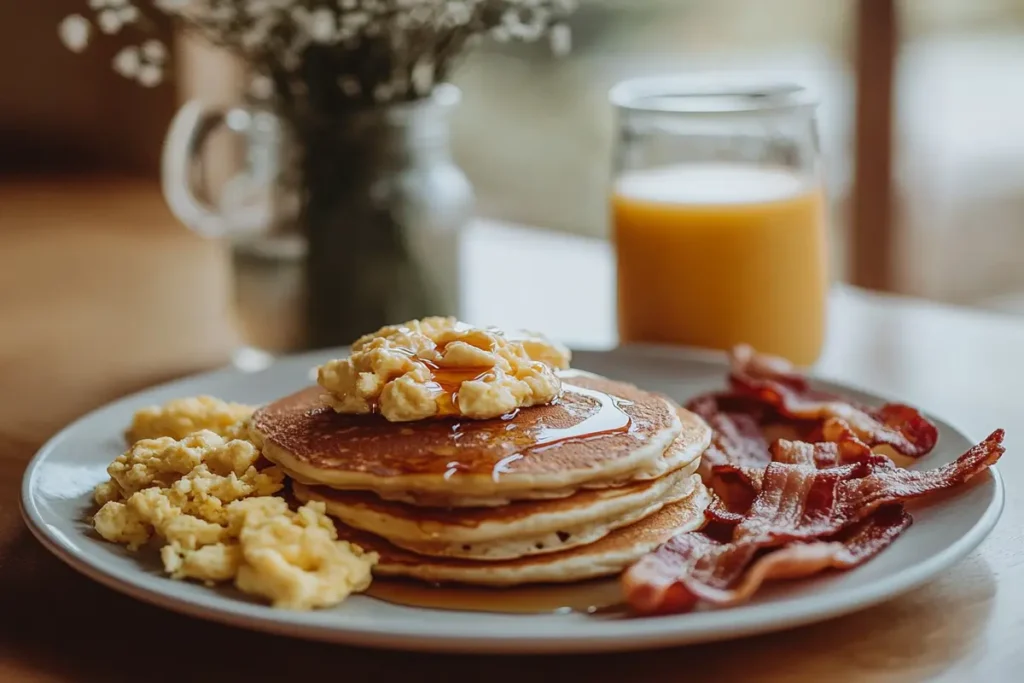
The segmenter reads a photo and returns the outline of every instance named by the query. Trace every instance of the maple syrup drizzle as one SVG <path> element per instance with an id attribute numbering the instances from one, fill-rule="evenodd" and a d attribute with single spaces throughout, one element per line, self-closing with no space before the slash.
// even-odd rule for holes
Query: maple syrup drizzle
<path id="1" fill-rule="evenodd" d="M 632 402 L 596 390 L 567 384 L 562 386 L 565 391 L 582 395 L 596 400 L 599 406 L 597 412 L 577 424 L 567 428 L 553 428 L 542 425 L 534 437 L 533 442 L 528 450 L 532 452 L 564 441 L 591 438 L 608 434 L 628 432 L 631 427 L 632 421 L 630 417 L 622 408 Z"/>
<path id="2" fill-rule="evenodd" d="M 430 361 L 421 360 L 431 372 L 432 381 L 426 385 L 438 393 L 438 417 L 461 415 L 458 409 L 458 392 L 464 382 L 484 380 L 494 370 L 486 367 L 453 368 L 441 367 Z"/>
<path id="3" fill-rule="evenodd" d="M 497 462 L 492 469 L 491 474 L 493 481 L 497 482 L 500 478 L 500 475 L 509 472 L 508 466 L 512 463 L 525 457 L 520 452 L 506 457 Z"/>
<path id="4" fill-rule="evenodd" d="M 598 405 L 597 410 L 577 424 L 562 428 L 550 427 L 543 424 L 518 432 L 523 441 L 523 445 L 491 465 L 491 479 L 497 483 L 502 474 L 512 472 L 511 465 L 529 455 L 540 453 L 555 445 L 570 441 L 582 441 L 618 433 L 626 433 L 632 428 L 632 419 L 622 408 L 633 403 L 606 393 L 574 385 L 565 384 L 564 391 L 578 394 L 593 399 Z M 475 432 L 477 436 L 517 432 L 519 426 L 510 421 L 519 413 L 518 409 L 500 419 L 506 423 L 498 426 L 492 421 L 468 421 L 456 422 L 450 426 L 452 440 L 456 442 L 468 433 Z M 461 472 L 468 472 L 476 469 L 458 461 L 451 461 L 446 464 L 443 476 L 447 481 Z"/>
<path id="5" fill-rule="evenodd" d="M 632 418 L 622 409 L 633 402 L 603 392 L 564 382 L 562 397 L 555 402 L 562 414 L 553 414 L 550 406 L 541 407 L 549 417 L 535 418 L 534 408 L 517 409 L 495 419 L 482 420 L 448 417 L 411 422 L 401 426 L 399 435 L 404 443 L 410 441 L 414 435 L 421 434 L 433 444 L 429 450 L 418 451 L 404 447 L 395 467 L 409 474 L 433 474 L 448 479 L 464 474 L 484 475 L 496 479 L 515 470 L 517 462 L 563 442 L 588 440 L 620 433 L 628 433 L 633 429 Z M 342 416 L 337 418 L 330 412 L 325 424 L 332 440 L 346 429 L 354 430 L 354 440 L 371 442 L 379 438 L 371 427 L 333 425 L 335 419 L 348 420 L 344 425 L 349 425 L 358 416 Z M 444 377 L 446 383 L 479 377 L 479 369 L 465 369 L 463 378 Z M 566 424 L 570 426 L 552 426 L 552 422 Z"/>
<path id="6" fill-rule="evenodd" d="M 626 610 L 621 586 L 618 578 L 594 580 L 564 585 L 551 585 L 499 588 L 427 584 L 409 580 L 375 578 L 366 594 L 382 601 L 406 606 L 453 611 L 530 614 L 548 613 L 625 614 Z"/>

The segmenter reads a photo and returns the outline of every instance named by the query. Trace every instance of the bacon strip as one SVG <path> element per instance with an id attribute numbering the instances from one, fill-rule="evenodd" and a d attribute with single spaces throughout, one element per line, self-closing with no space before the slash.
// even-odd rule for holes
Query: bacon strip
<path id="1" fill-rule="evenodd" d="M 706 521 L 733 526 L 737 525 L 742 522 L 744 518 L 744 514 L 731 511 L 727 505 L 720 496 L 714 495 L 710 504 L 705 510 Z"/>
<path id="2" fill-rule="evenodd" d="M 875 409 L 859 405 L 831 394 L 811 389 L 806 378 L 796 372 L 792 365 L 782 359 L 755 353 L 749 346 L 739 346 L 732 350 L 731 359 L 730 385 L 737 394 L 758 400 L 774 408 L 781 414 L 792 419 L 813 420 L 823 423 L 831 418 L 840 420 L 849 426 L 859 439 L 870 446 L 887 445 L 906 456 L 919 457 L 933 450 L 938 438 L 937 428 L 913 407 L 901 404 L 887 404 Z"/>
<path id="3" fill-rule="evenodd" d="M 723 509 L 744 509 L 749 506 L 754 494 L 760 487 L 760 474 L 771 459 L 768 443 L 761 428 L 765 418 L 763 406 L 756 402 L 726 394 L 709 394 L 696 397 L 685 406 L 701 417 L 713 430 L 712 442 L 702 455 L 699 473 L 704 481 L 714 489 L 724 504 Z"/>
<path id="4" fill-rule="evenodd" d="M 683 534 L 671 540 L 656 553 L 646 556 L 624 575 L 624 584 L 629 603 L 636 612 L 647 614 L 663 614 L 690 611 L 700 600 L 719 606 L 728 606 L 747 601 L 766 581 L 807 577 L 827 569 L 848 569 L 859 565 L 881 552 L 912 524 L 912 519 L 900 505 L 880 509 L 855 526 L 830 539 L 808 543 L 792 543 L 776 551 L 761 556 L 747 566 L 740 579 L 731 586 L 724 578 L 736 573 L 736 557 L 732 558 L 732 571 L 709 575 L 705 568 L 711 564 L 706 558 L 722 554 L 728 547 L 701 533 Z"/>
<path id="5" fill-rule="evenodd" d="M 818 469 L 805 461 L 794 464 L 799 457 L 809 457 L 805 451 L 814 445 L 780 440 L 774 447 L 777 452 L 790 452 L 785 461 L 773 462 L 765 469 L 761 488 L 743 522 L 737 526 L 736 537 L 757 539 L 761 547 L 772 546 L 795 540 L 809 540 L 831 535 L 869 515 L 883 505 L 905 502 L 932 493 L 948 489 L 964 483 L 996 462 L 1005 450 L 1001 444 L 1004 436 L 1003 430 L 997 430 L 985 440 L 960 456 L 957 460 L 935 469 L 922 471 L 897 468 L 886 457 L 874 455 L 867 459 L 846 465 Z M 792 455 L 794 451 L 802 452 L 803 456 Z"/>
<path id="6" fill-rule="evenodd" d="M 893 467 L 891 463 L 881 464 L 879 456 L 860 464 L 870 468 L 870 473 L 863 477 L 844 481 L 837 496 L 836 509 L 850 519 L 863 514 L 864 509 L 874 509 L 890 503 L 907 501 L 933 493 L 950 489 L 963 484 L 996 463 L 1006 450 L 1002 445 L 1005 434 L 1004 430 L 998 428 L 984 440 L 971 448 L 954 461 L 932 470 L 912 470 Z"/>
<path id="7" fill-rule="evenodd" d="M 718 539 L 703 531 L 678 535 L 626 571 L 622 580 L 627 599 L 635 611 L 646 614 L 687 611 L 700 599 L 719 604 L 731 604 L 748 598 L 767 579 L 806 576 L 825 569 L 853 567 L 881 551 L 912 523 L 899 503 L 964 483 L 996 462 L 1003 453 L 1003 430 L 998 430 L 953 462 L 933 470 L 919 471 L 898 469 L 883 456 L 874 456 L 845 465 L 816 469 L 813 445 L 779 441 L 775 453 L 787 461 L 772 462 L 765 470 L 762 485 L 748 512 L 741 517 L 713 504 L 709 518 L 720 523 L 735 524 L 730 538 Z M 776 549 L 759 557 L 763 550 Z"/>
<path id="8" fill-rule="evenodd" d="M 871 462 L 880 467 L 891 465 L 891 461 L 883 456 L 877 455 L 865 444 L 841 421 L 832 418 L 828 420 L 820 431 L 820 437 L 826 440 L 814 443 L 779 440 L 768 447 L 768 457 L 773 462 L 814 466 L 819 469 L 860 462 Z M 747 510 L 762 485 L 765 469 L 754 466 L 739 466 L 731 464 L 714 465 L 701 473 L 705 481 L 719 496 L 718 502 L 724 512 L 734 513 L 739 510 Z M 714 519 L 713 514 L 706 512 L 710 519 Z"/>
<path id="9" fill-rule="evenodd" d="M 771 460 L 767 442 L 762 432 L 759 417 L 760 407 L 748 401 L 738 406 L 733 399 L 731 406 L 724 404 L 734 396 L 710 394 L 697 397 L 685 407 L 701 417 L 713 430 L 712 442 L 702 457 L 702 463 L 711 467 L 722 466 L 764 468 Z"/>

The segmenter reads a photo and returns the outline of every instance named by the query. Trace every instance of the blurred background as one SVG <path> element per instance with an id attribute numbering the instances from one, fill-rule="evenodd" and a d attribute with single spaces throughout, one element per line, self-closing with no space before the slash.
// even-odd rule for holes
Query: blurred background
<path id="1" fill-rule="evenodd" d="M 855 170 L 857 31 L 873 31 L 856 0 L 586 0 L 571 20 L 574 47 L 568 57 L 556 58 L 545 45 L 490 45 L 470 55 L 454 79 L 465 93 L 454 123 L 455 155 L 476 189 L 479 215 L 510 222 L 604 238 L 608 168 L 613 132 L 607 89 L 627 76 L 704 69 L 754 71 L 807 84 L 821 99 L 820 119 L 832 213 L 833 270 L 840 279 L 850 278 L 849 207 Z M 893 63 L 893 209 L 887 239 L 894 263 L 878 288 L 939 300 L 1024 314 L 1024 153 L 1024 4 L 1017 0 L 899 0 L 898 53 Z M 30 179 L 59 177 L 71 187 L 98 177 L 138 178 L 140 182 L 156 182 L 162 139 L 177 105 L 194 95 L 228 102 L 239 93 L 237 66 L 214 51 L 176 38 L 175 75 L 156 88 L 144 88 L 115 74 L 109 65 L 116 47 L 99 42 L 82 55 L 71 54 L 56 38 L 60 18 L 80 9 L 85 0 L 36 0 L 0 4 L 0 170 L 8 205 L 29 202 L 17 189 Z M 16 230 L 13 213 L 0 207 L 0 230 Z"/>

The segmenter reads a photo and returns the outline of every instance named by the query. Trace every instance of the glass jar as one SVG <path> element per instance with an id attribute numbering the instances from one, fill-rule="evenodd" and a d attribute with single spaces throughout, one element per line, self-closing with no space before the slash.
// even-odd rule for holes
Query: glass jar
<path id="1" fill-rule="evenodd" d="M 760 351 L 780 355 L 798 364 L 812 364 L 818 357 L 823 346 L 828 283 L 826 259 L 826 199 L 821 174 L 814 102 L 799 85 L 762 86 L 692 78 L 655 78 L 624 81 L 610 92 L 619 119 L 611 191 L 612 232 L 616 251 L 619 342 L 666 343 L 720 349 L 746 342 Z"/>

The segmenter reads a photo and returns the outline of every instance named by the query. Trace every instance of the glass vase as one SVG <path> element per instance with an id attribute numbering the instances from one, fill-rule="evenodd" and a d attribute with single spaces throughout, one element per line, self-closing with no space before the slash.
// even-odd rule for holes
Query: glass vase
<path id="1" fill-rule="evenodd" d="M 195 101 L 182 108 L 171 127 L 164 154 L 164 191 L 173 212 L 187 225 L 205 236 L 227 240 L 232 251 L 236 312 L 246 344 L 276 352 L 344 345 L 382 326 L 431 315 L 460 315 L 460 233 L 472 215 L 474 200 L 470 183 L 450 155 L 450 116 L 460 97 L 459 89 L 446 84 L 436 87 L 431 96 L 416 101 L 357 108 L 290 108 L 259 101 L 224 111 L 209 110 Z M 242 170 L 226 184 L 217 203 L 204 199 L 194 172 L 209 134 L 223 124 L 241 136 L 244 148 Z"/>

